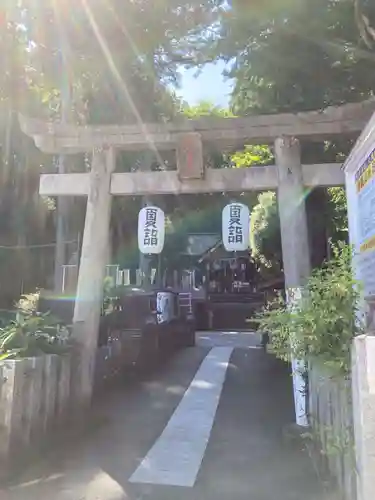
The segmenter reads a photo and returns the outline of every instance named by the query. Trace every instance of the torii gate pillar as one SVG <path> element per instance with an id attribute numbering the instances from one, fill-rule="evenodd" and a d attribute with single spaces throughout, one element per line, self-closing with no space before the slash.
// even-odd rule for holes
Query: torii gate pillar
<path id="1" fill-rule="evenodd" d="M 275 156 L 278 173 L 278 201 L 282 247 L 283 263 L 287 301 L 291 306 L 301 295 L 301 289 L 304 285 L 311 272 L 307 223 L 299 141 L 292 137 L 282 137 L 275 140 Z M 307 413 L 305 380 L 301 371 L 305 368 L 296 360 L 292 360 L 294 398 L 295 402 L 296 424 L 302 426 L 308 426 Z"/>
<path id="2" fill-rule="evenodd" d="M 74 378 L 74 401 L 79 411 L 88 407 L 91 401 L 97 344 L 103 289 L 103 283 L 108 254 L 110 218 L 111 214 L 111 201 L 112 197 L 110 193 L 111 176 L 115 168 L 115 153 L 113 148 L 97 149 L 93 151 L 91 170 L 89 176 L 89 185 L 84 232 L 73 321 L 73 338 L 77 345 L 77 358 L 74 368 L 76 372 Z"/>

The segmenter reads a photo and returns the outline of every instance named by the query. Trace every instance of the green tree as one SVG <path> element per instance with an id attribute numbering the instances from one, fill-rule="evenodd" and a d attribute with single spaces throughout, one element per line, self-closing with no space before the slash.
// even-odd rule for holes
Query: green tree
<path id="1" fill-rule="evenodd" d="M 337 245 L 347 242 L 348 238 L 347 211 L 345 189 L 335 187 L 327 189 L 316 189 L 305 198 L 311 257 L 312 268 L 320 267 L 325 259 L 330 256 L 328 240 Z M 253 254 L 260 267 L 263 277 L 270 278 L 280 277 L 283 265 L 279 215 L 278 211 L 277 196 L 275 192 L 264 192 L 259 195 L 258 200 L 251 213 L 251 232 L 250 245 Z"/>
<path id="2" fill-rule="evenodd" d="M 231 103 L 233 113 L 240 115 L 264 113 L 292 112 L 319 109 L 352 101 L 360 101 L 373 95 L 374 70 L 372 45 L 370 41 L 375 12 L 375 3 L 365 0 L 357 2 L 357 18 L 353 7 L 354 3 L 347 0 L 276 0 L 264 3 L 253 1 L 232 0 L 230 9 L 222 13 L 221 26 L 206 46 L 207 57 L 220 57 L 230 63 L 229 76 L 236 79 Z M 314 265 L 320 263 L 327 251 L 327 236 L 344 241 L 347 237 L 345 194 L 341 188 L 333 188 L 326 192 L 319 190 L 313 192 L 306 198 L 308 219 L 310 227 L 310 240 L 314 243 L 312 259 Z M 345 138 L 326 143 L 302 143 L 302 162 L 313 163 L 341 161 L 352 147 L 352 141 Z M 255 217 L 263 217 L 261 241 L 266 250 L 266 240 L 271 228 L 279 222 L 270 220 L 277 217 L 276 198 L 272 210 L 258 207 Z M 279 266 L 279 258 L 270 260 L 263 254 L 263 259 L 274 264 L 276 270 Z M 271 238 L 278 253 L 280 248 L 280 240 Z M 269 203 L 271 194 L 261 200 Z M 357 23 L 362 24 L 361 38 Z"/>
<path id="3" fill-rule="evenodd" d="M 53 1 L 41 2 L 25 2 L 21 0 L 17 5 L 17 16 L 21 15 L 29 45 L 28 59 L 33 71 L 33 86 L 39 90 L 39 98 L 47 103 L 46 112 L 55 119 L 60 113 L 60 83 L 62 71 L 66 72 L 72 92 L 71 120 L 90 124 L 123 123 L 137 123 L 163 121 L 175 118 L 179 108 L 177 100 L 165 85 L 177 80 L 176 68 L 178 64 L 192 59 L 187 42 L 195 39 L 203 27 L 209 23 L 216 4 L 215 0 L 162 0 L 150 1 L 112 0 L 105 2 L 86 1 L 57 3 Z M 140 205 L 134 200 L 120 200 L 114 204 L 113 223 L 117 238 L 123 238 L 133 229 L 135 217 L 127 217 L 124 223 L 123 214 L 135 213 Z M 169 159 L 154 151 L 151 160 L 149 153 L 120 155 L 118 166 L 119 170 L 134 170 L 151 162 L 150 168 L 165 168 Z M 87 167 L 82 157 L 76 164 L 83 170 Z M 40 115 L 42 110 L 36 108 L 35 113 Z"/>
<path id="4" fill-rule="evenodd" d="M 359 320 L 358 307 L 360 295 L 360 290 L 352 272 L 352 250 L 350 246 L 341 245 L 337 247 L 333 246 L 333 259 L 322 268 L 314 271 L 306 283 L 306 292 L 297 306 L 292 310 L 284 301 L 277 301 L 269 305 L 267 309 L 260 315 L 260 330 L 271 333 L 271 349 L 280 359 L 290 360 L 291 355 L 296 359 L 303 360 L 314 364 L 323 365 L 331 371 L 333 375 L 350 373 L 351 366 L 350 357 L 353 337 L 363 332 L 363 323 Z"/>
<path id="5" fill-rule="evenodd" d="M 214 50 L 211 43 L 209 50 L 228 61 L 234 61 L 228 74 L 236 80 L 232 103 L 234 112 L 240 114 L 259 112 L 276 112 L 318 109 L 347 102 L 362 100 L 373 93 L 374 65 L 369 63 L 374 56 L 360 39 L 352 2 L 345 0 L 285 0 L 262 3 L 237 1 L 233 1 L 233 8 L 223 16 L 221 27 Z M 368 1 L 366 12 L 369 17 L 374 17 L 375 5 Z"/>
<path id="6" fill-rule="evenodd" d="M 258 202 L 254 207 L 251 213 L 250 246 L 254 259 L 258 264 L 263 278 L 279 276 L 282 270 L 282 256 L 280 227 L 276 193 L 272 192 L 263 192 L 258 197 Z"/>
<path id="7" fill-rule="evenodd" d="M 165 84 L 177 81 L 177 66 L 193 60 L 189 44 L 197 40 L 204 28 L 211 23 L 219 0 L 136 0 L 110 0 L 103 2 L 88 0 L 77 2 L 70 0 L 59 2 L 48 0 L 42 5 L 38 2 L 24 2 L 28 6 L 25 18 L 29 28 L 30 37 L 36 44 L 35 57 L 43 66 L 41 70 L 57 83 L 55 78 L 61 73 L 61 49 L 65 51 L 68 64 L 69 77 L 74 91 L 73 104 L 89 121 L 97 123 L 120 123 L 159 120 L 169 106 L 163 98 L 169 99 L 165 92 Z"/>
<path id="8" fill-rule="evenodd" d="M 31 63 L 27 34 L 22 27 L 23 13 L 17 3 L 5 2 L 0 10 L 0 49 L 2 56 L 3 70 L 0 76 L 0 141 L 1 145 L 0 174 L 0 279 L 3 284 L 0 294 L 0 307 L 10 307 L 22 290 L 32 289 L 39 285 L 45 285 L 44 276 L 49 274 L 51 266 L 51 244 L 54 240 L 52 215 L 54 206 L 51 200 L 42 199 L 38 195 L 39 172 L 43 169 L 48 170 L 51 166 L 51 159 L 39 152 L 28 138 L 21 133 L 16 115 L 19 111 L 32 114 L 36 107 L 44 108 L 45 104 L 40 98 L 43 93 L 42 87 L 35 84 L 33 69 Z"/>
<path id="9" fill-rule="evenodd" d="M 229 109 L 223 108 L 217 105 L 210 101 L 206 100 L 201 100 L 198 104 L 193 106 L 183 102 L 181 111 L 183 116 L 189 119 L 193 119 L 205 117 L 213 117 L 232 118 L 235 116 Z"/>

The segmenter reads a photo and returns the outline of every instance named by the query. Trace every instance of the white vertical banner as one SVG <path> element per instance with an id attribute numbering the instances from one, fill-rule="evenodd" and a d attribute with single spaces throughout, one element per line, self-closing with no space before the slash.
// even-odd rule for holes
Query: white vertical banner
<path id="1" fill-rule="evenodd" d="M 305 362 L 295 358 L 293 352 L 292 353 L 291 363 L 292 367 L 293 389 L 294 396 L 296 424 L 303 427 L 308 427 L 307 402 L 307 394 L 308 388 L 306 382 L 306 376 L 307 370 Z M 303 290 L 299 287 L 287 289 L 287 303 L 292 312 L 299 308 L 303 295 Z M 290 342 L 292 351 L 295 341 L 292 333 L 291 335 Z"/>
<path id="2" fill-rule="evenodd" d="M 159 254 L 163 251 L 165 236 L 165 216 L 163 210 L 155 206 L 146 206 L 140 210 L 138 220 L 138 244 L 140 252 L 144 254 Z"/>
<path id="3" fill-rule="evenodd" d="M 241 203 L 231 203 L 224 207 L 222 214 L 222 237 L 224 248 L 228 251 L 246 251 L 249 247 L 249 238 L 250 216 L 249 208 L 245 205 Z"/>

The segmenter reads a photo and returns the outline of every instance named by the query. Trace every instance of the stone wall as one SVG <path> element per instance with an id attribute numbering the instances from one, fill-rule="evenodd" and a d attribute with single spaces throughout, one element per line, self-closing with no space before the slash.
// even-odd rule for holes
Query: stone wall
<path id="1" fill-rule="evenodd" d="M 75 381 L 74 372 L 75 364 L 73 355 L 44 355 L 39 357 L 0 361 L 0 474 L 6 475 L 14 466 L 22 467 L 25 462 L 45 447 L 50 445 L 70 427 L 74 413 L 74 387 Z M 98 348 L 95 373 L 95 392 L 97 393 L 123 373 L 123 368 L 130 363 L 129 355 L 135 357 L 136 353 L 132 352 L 129 343 L 129 332 L 125 339 L 114 338 L 109 345 Z"/>
<path id="2" fill-rule="evenodd" d="M 360 335 L 354 340 L 352 359 L 352 383 L 354 427 L 356 471 L 357 477 L 357 500 L 373 500 L 375 489 L 375 335 Z"/>
<path id="3" fill-rule="evenodd" d="M 319 457 L 320 465 L 324 465 L 323 470 L 328 469 L 332 477 L 336 482 L 342 496 L 343 500 L 356 500 L 356 483 L 355 462 L 352 397 L 351 388 L 351 380 L 342 376 L 332 376 L 326 369 L 316 366 L 310 366 L 309 375 L 309 406 L 308 411 L 313 441 L 317 446 L 315 457 Z"/>

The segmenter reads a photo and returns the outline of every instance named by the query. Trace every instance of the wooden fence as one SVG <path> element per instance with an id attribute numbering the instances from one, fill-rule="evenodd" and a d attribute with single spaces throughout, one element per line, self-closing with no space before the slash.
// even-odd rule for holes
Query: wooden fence
<path id="1" fill-rule="evenodd" d="M 351 384 L 350 378 L 330 376 L 327 371 L 314 366 L 309 369 L 309 416 L 313 437 L 319 448 L 320 459 L 327 466 L 331 476 L 335 479 L 344 500 L 356 500 L 356 479 L 353 428 L 353 414 Z"/>
<path id="2" fill-rule="evenodd" d="M 69 426 L 73 405 L 72 398 L 74 386 L 74 376 L 73 355 L 45 355 L 40 357 L 4 361 L 0 362 L 0 472 L 4 473 L 15 464 L 22 465 L 23 461 L 42 448 Z M 116 338 L 107 346 L 98 349 L 95 376 L 95 392 L 100 391 L 106 384 L 122 374 L 124 365 L 129 364 L 129 341 Z"/>

